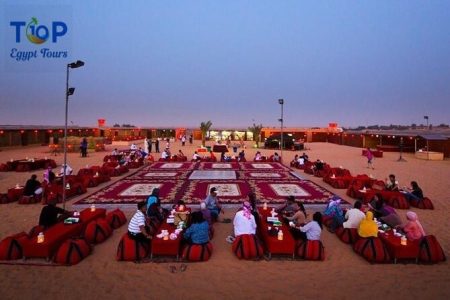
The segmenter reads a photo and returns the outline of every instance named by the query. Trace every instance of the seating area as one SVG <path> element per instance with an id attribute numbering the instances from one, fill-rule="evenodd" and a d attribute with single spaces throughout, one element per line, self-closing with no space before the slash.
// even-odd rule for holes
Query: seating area
<path id="1" fill-rule="evenodd" d="M 0 172 L 14 171 L 19 172 L 26 172 L 41 169 L 46 169 L 49 167 L 56 168 L 56 162 L 52 159 L 45 158 L 41 159 L 34 158 L 30 158 L 26 157 L 28 158 L 16 160 L 12 159 L 4 163 L 0 163 Z"/>
<path id="2" fill-rule="evenodd" d="M 0 242 L 0 260 L 6 262 L 21 259 L 24 261 L 37 258 L 44 259 L 48 262 L 52 261 L 56 264 L 67 265 L 71 265 L 76 264 L 89 255 L 94 244 L 98 244 L 109 238 L 114 228 L 109 224 L 105 209 L 97 208 L 87 208 L 72 217 L 78 219 L 78 222 L 69 222 L 70 218 L 60 222 L 46 229 L 36 226 L 31 229 L 29 233 L 21 232 L 5 238 Z M 108 215 L 124 214 L 118 210 L 108 213 Z M 122 225 L 126 223 L 125 219 Z"/>
<path id="3" fill-rule="evenodd" d="M 363 238 L 358 235 L 357 229 L 339 227 L 333 231 L 341 241 L 352 246 L 354 252 L 358 254 L 371 263 L 392 263 L 396 264 L 398 260 L 419 262 L 428 264 L 441 262 L 446 260 L 443 250 L 436 238 L 432 235 L 428 235 L 419 240 L 414 241 L 402 240 L 400 234 L 395 234 L 393 229 L 385 226 L 380 225 L 377 237 Z M 329 228 L 330 222 L 325 222 L 323 223 Z"/>
<path id="4" fill-rule="evenodd" d="M 175 219 L 173 215 L 169 215 L 160 223 L 152 220 L 150 226 L 150 230 L 152 238 L 150 243 L 147 244 L 138 242 L 130 237 L 127 232 L 123 235 L 118 245 L 116 253 L 116 260 L 121 261 L 131 261 L 138 262 L 144 259 L 148 259 L 151 261 L 158 261 L 159 257 L 163 257 L 169 259 L 177 261 L 181 259 L 185 261 L 194 262 L 208 261 L 212 254 L 213 247 L 211 242 L 200 245 L 195 245 L 189 244 L 183 241 L 183 237 L 184 225 L 179 223 L 175 225 Z M 214 230 L 210 227 L 210 237 L 212 240 Z"/>

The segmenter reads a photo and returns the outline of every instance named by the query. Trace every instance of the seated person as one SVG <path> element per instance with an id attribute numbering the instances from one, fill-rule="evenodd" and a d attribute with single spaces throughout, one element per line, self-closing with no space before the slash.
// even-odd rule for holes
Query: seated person
<path id="1" fill-rule="evenodd" d="M 157 223 L 160 223 L 164 221 L 165 215 L 163 210 L 159 204 L 157 203 L 152 203 L 148 208 L 146 211 L 146 214 L 149 219 Z"/>
<path id="2" fill-rule="evenodd" d="M 240 150 L 238 157 L 238 161 L 246 161 L 245 154 L 244 150 L 242 150 L 241 152 Z"/>
<path id="3" fill-rule="evenodd" d="M 187 224 L 189 220 L 190 212 L 191 214 L 191 210 L 190 208 L 186 206 L 185 202 L 183 200 L 179 200 L 176 205 L 175 203 L 172 208 L 173 208 L 174 220 L 174 224 L 177 226 L 179 222 L 183 221 L 185 223 L 183 224 Z"/>
<path id="4" fill-rule="evenodd" d="M 57 199 L 53 199 L 49 200 L 48 204 L 42 208 L 39 219 L 39 225 L 44 227 L 46 229 L 52 226 L 70 216 L 71 214 L 70 212 L 56 206 Z M 59 217 L 57 216 L 60 215 Z"/>
<path id="5" fill-rule="evenodd" d="M 145 201 L 142 201 L 137 204 L 137 210 L 130 221 L 128 227 L 128 233 L 129 237 L 141 243 L 149 244 L 152 237 L 147 233 L 145 211 L 146 213 L 146 205 Z"/>
<path id="6" fill-rule="evenodd" d="M 258 202 L 256 198 L 256 194 L 254 192 L 250 192 L 248 195 L 248 201 L 250 204 L 252 209 L 252 213 L 254 217 L 256 222 L 258 223 L 259 221 L 260 216 L 257 207 L 257 202 Z"/>
<path id="7" fill-rule="evenodd" d="M 42 191 L 41 185 L 39 181 L 37 181 L 37 177 L 34 173 L 29 180 L 28 178 L 23 191 L 23 195 L 27 196 L 31 196 L 38 195 L 42 194 L 43 190 Z"/>
<path id="8" fill-rule="evenodd" d="M 168 160 L 170 157 L 170 155 L 167 149 L 165 149 L 161 154 L 161 158 L 165 160 Z"/>
<path id="9" fill-rule="evenodd" d="M 360 223 L 358 229 L 358 233 L 360 237 L 364 238 L 373 237 L 377 237 L 378 235 L 378 226 L 374 220 L 373 219 L 373 214 L 371 211 L 367 211 L 369 212 L 366 212 L 366 217 Z"/>
<path id="10" fill-rule="evenodd" d="M 178 151 L 177 157 L 178 155 L 178 158 L 182 159 L 182 158 L 186 157 L 185 156 L 181 149 Z"/>
<path id="11" fill-rule="evenodd" d="M 112 151 L 111 155 L 119 155 L 119 152 L 117 148 L 116 148 Z"/>
<path id="12" fill-rule="evenodd" d="M 56 176 L 55 176 L 54 172 L 53 172 L 51 167 L 49 166 L 45 172 L 44 173 L 44 181 L 45 181 L 49 184 L 53 183 Z"/>
<path id="13" fill-rule="evenodd" d="M 260 151 L 257 151 L 254 158 L 254 161 L 260 161 L 262 160 L 262 156 Z"/>
<path id="14" fill-rule="evenodd" d="M 130 147 L 130 150 L 134 151 L 137 150 L 137 145 L 134 143 L 132 143 Z"/>
<path id="15" fill-rule="evenodd" d="M 195 151 L 192 157 L 192 160 L 197 161 L 201 160 L 201 156 L 196 152 L 198 151 Z"/>
<path id="16" fill-rule="evenodd" d="M 374 196 L 373 200 L 369 203 L 369 206 L 371 210 L 374 214 L 374 216 L 384 223 L 390 226 L 391 227 L 395 227 L 401 224 L 402 222 L 400 218 L 397 214 L 394 208 L 393 208 L 384 202 L 383 198 L 379 194 Z"/>
<path id="17" fill-rule="evenodd" d="M 284 205 L 283 205 L 275 211 L 281 214 L 284 218 L 288 218 L 293 216 L 300 208 L 299 207 L 295 201 L 295 197 L 293 196 L 288 196 L 286 201 Z"/>
<path id="18" fill-rule="evenodd" d="M 203 217 L 203 212 L 197 211 L 192 213 L 191 218 L 191 224 L 184 233 L 183 237 L 188 243 L 193 244 L 204 244 L 209 242 L 209 226 L 207 221 Z"/>
<path id="19" fill-rule="evenodd" d="M 292 225 L 291 226 L 291 234 L 292 232 L 294 238 L 296 239 L 309 240 L 320 240 L 321 236 L 322 226 L 322 214 L 319 212 L 315 212 L 313 215 L 313 220 L 307 223 L 306 225 L 297 227 L 298 226 Z"/>
<path id="20" fill-rule="evenodd" d="M 272 159 L 273 159 L 274 162 L 280 162 L 281 161 L 281 157 L 279 156 L 277 152 L 275 152 Z"/>
<path id="21" fill-rule="evenodd" d="M 315 163 L 314 164 L 313 169 L 314 167 L 314 172 L 317 172 L 323 170 L 324 166 L 324 162 L 321 160 L 317 159 Z"/>
<path id="22" fill-rule="evenodd" d="M 292 161 L 291 160 L 290 166 L 295 167 L 299 166 L 298 165 L 298 161 L 299 157 L 297 153 Z"/>
<path id="23" fill-rule="evenodd" d="M 415 181 L 413 181 L 409 184 L 411 184 L 411 188 L 406 189 L 406 193 L 404 194 L 406 198 L 408 201 L 417 200 L 423 200 L 423 198 L 424 198 L 422 189 L 419 187 L 417 182 Z"/>
<path id="24" fill-rule="evenodd" d="M 300 202 L 298 202 L 299 210 L 295 212 L 295 214 L 291 217 L 286 217 L 286 219 L 293 222 L 295 226 L 302 226 L 306 224 L 307 216 L 306 211 L 303 204 Z"/>
<path id="25" fill-rule="evenodd" d="M 324 212 L 324 215 L 332 218 L 332 221 L 329 227 L 332 232 L 343 224 L 344 220 L 344 214 L 342 209 L 340 205 L 341 201 L 342 200 L 336 197 L 333 197 L 328 204 L 327 207 Z"/>
<path id="26" fill-rule="evenodd" d="M 63 176 L 64 174 L 64 169 L 65 171 L 65 175 L 68 176 L 72 174 L 73 170 L 68 164 L 65 165 L 63 164 L 60 171 L 59 176 Z"/>
<path id="27" fill-rule="evenodd" d="M 308 155 L 305 154 L 307 153 L 304 153 L 299 157 L 302 158 L 304 162 L 307 162 L 309 159 Z"/>
<path id="28" fill-rule="evenodd" d="M 213 186 L 210 190 L 210 193 L 204 201 L 208 210 L 210 210 L 213 220 L 217 220 L 218 216 L 221 211 L 223 212 L 221 206 L 217 197 L 218 193 L 217 188 Z"/>
<path id="29" fill-rule="evenodd" d="M 250 234 L 253 235 L 256 233 L 256 229 L 257 227 L 255 219 L 252 213 L 252 209 L 251 205 L 248 201 L 244 201 L 242 209 L 237 212 L 236 213 L 233 221 L 234 231 L 234 236 L 236 237 L 240 235 L 246 234 Z"/>
<path id="30" fill-rule="evenodd" d="M 425 236 L 426 235 L 422 226 L 418 219 L 417 213 L 410 211 L 409 210 L 406 214 L 407 222 L 404 226 L 400 226 L 400 227 L 405 233 L 408 240 L 413 241 L 418 240 Z"/>
<path id="31" fill-rule="evenodd" d="M 354 208 L 351 209 L 346 212 L 345 217 L 346 221 L 343 223 L 343 227 L 346 228 L 358 228 L 360 224 L 361 221 L 365 218 L 365 214 L 361 211 L 362 204 L 361 201 L 356 201 L 354 204 Z"/>
<path id="32" fill-rule="evenodd" d="M 386 179 L 386 182 L 385 189 L 389 191 L 398 191 L 399 189 L 398 182 L 394 174 L 390 174 L 388 179 Z"/>

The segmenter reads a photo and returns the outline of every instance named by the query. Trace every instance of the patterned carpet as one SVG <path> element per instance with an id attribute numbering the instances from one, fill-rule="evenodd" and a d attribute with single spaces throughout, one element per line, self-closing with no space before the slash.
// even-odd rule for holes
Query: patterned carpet
<path id="1" fill-rule="evenodd" d="M 334 194 L 308 180 L 300 179 L 293 175 L 290 169 L 278 163 L 255 163 L 251 162 L 241 163 L 222 163 L 192 162 L 172 163 L 156 162 L 139 170 L 135 173 L 88 196 L 78 201 L 73 205 L 102 204 L 132 204 L 146 199 L 154 188 L 160 188 L 161 203 L 173 203 L 182 198 L 186 203 L 197 204 L 206 197 L 211 187 L 217 187 L 220 202 L 226 204 L 235 204 L 245 201 L 249 192 L 253 191 L 257 194 L 257 198 L 268 203 L 279 204 L 284 202 L 287 196 L 293 195 L 297 199 L 306 204 L 326 204 Z"/>

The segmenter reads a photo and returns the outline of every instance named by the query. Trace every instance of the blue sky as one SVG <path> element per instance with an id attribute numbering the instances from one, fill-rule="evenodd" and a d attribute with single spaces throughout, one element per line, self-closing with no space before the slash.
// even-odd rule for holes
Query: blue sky
<path id="1" fill-rule="evenodd" d="M 4 66 L 15 62 L 9 61 L 11 20 L 17 16 L 1 14 L 2 38 L 5 42 L 0 72 L 0 124 L 64 124 L 65 64 L 78 59 L 85 61 L 85 67 L 70 72 L 70 85 L 77 88 L 70 100 L 69 120 L 78 125 L 95 125 L 97 118 L 105 118 L 108 125 L 127 123 L 143 126 L 179 126 L 198 127 L 201 121 L 211 120 L 214 127 L 247 127 L 254 122 L 269 126 L 279 126 L 280 108 L 277 98 L 285 98 L 285 126 L 325 126 L 331 121 L 343 126 L 424 123 L 423 115 L 429 115 L 432 124 L 450 123 L 450 1 L 152 1 L 95 1 L 2 1 L 2 5 L 18 4 L 24 18 L 49 15 L 66 20 L 69 26 L 66 38 L 70 57 L 51 61 L 53 67 L 49 73 L 37 68 L 16 72 Z M 50 4 L 57 9 L 48 10 Z"/>

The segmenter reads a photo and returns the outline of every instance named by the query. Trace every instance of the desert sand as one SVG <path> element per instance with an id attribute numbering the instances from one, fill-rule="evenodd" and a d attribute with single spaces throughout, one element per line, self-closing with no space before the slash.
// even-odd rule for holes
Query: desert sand
<path id="1" fill-rule="evenodd" d="M 276 258 L 269 261 L 240 261 L 231 253 L 231 245 L 224 240 L 232 228 L 232 224 L 216 223 L 213 241 L 214 249 L 212 257 L 207 263 L 189 263 L 186 272 L 170 273 L 169 265 L 181 266 L 174 262 L 137 264 L 130 262 L 117 262 L 115 258 L 116 248 L 123 233 L 127 230 L 126 225 L 116 230 L 111 238 L 94 248 L 94 252 L 78 265 L 69 267 L 0 265 L 0 288 L 3 299 L 101 299 L 105 298 L 116 299 L 272 299 L 450 299 L 450 270 L 448 261 L 435 265 L 398 264 L 372 265 L 354 253 L 351 247 L 343 243 L 334 235 L 324 230 L 321 238 L 326 248 L 326 259 L 322 262 L 294 261 Z M 397 162 L 399 153 L 384 153 L 384 157 L 375 160 L 375 170 L 369 170 L 359 148 L 323 143 L 309 143 L 306 152 L 311 159 L 322 159 L 333 166 L 343 166 L 355 174 L 370 174 L 382 180 L 390 173 L 395 173 L 402 187 L 415 179 L 435 205 L 435 210 L 411 209 L 417 212 L 426 232 L 436 236 L 448 257 L 450 253 L 450 234 L 448 217 L 450 210 L 450 161 L 430 161 L 418 160 L 411 154 L 404 154 L 405 162 Z M 42 205 L 20 205 L 12 203 L 0 205 L 0 239 L 23 230 L 27 231 L 37 223 Z M 46 147 L 33 147 L 3 149 L 0 153 L 0 163 L 15 158 L 50 156 Z M 69 153 L 68 162 L 76 170 L 87 165 L 101 165 L 103 156 L 113 149 L 110 145 L 107 152 L 89 153 L 89 158 L 80 158 L 78 153 Z M 32 173 L 2 172 L 0 176 L 0 191 L 4 192 L 17 183 L 24 184 Z M 300 175 L 334 192 L 350 202 L 355 202 L 345 195 L 345 190 L 335 190 L 319 179 L 298 171 Z M 190 158 L 200 142 L 195 140 L 193 145 L 182 146 L 179 142 L 172 144 L 172 151 L 182 150 Z M 297 152 L 284 151 L 284 163 L 288 164 Z M 247 160 L 253 158 L 255 150 L 249 147 L 246 151 Z M 236 208 L 227 208 L 225 217 L 232 218 Z M 58 164 L 58 171 L 63 160 L 63 155 L 54 157 Z M 77 200 L 88 194 L 67 201 L 68 209 Z M 89 189 L 87 193 L 93 193 L 107 184 Z M 397 210 L 404 220 L 406 210 Z M 275 152 L 261 149 L 264 156 Z M 42 179 L 43 170 L 34 172 Z M 126 214 L 130 218 L 134 210 L 127 210 Z"/>

